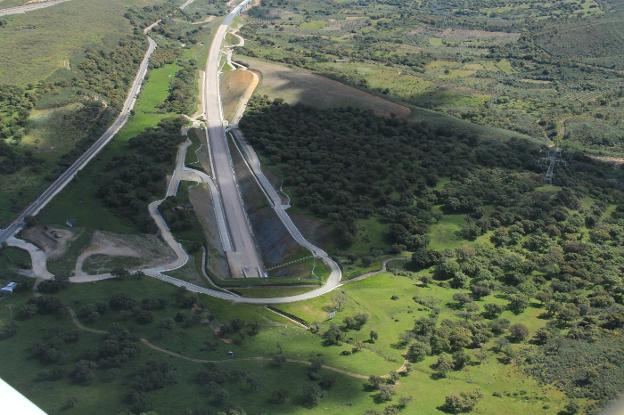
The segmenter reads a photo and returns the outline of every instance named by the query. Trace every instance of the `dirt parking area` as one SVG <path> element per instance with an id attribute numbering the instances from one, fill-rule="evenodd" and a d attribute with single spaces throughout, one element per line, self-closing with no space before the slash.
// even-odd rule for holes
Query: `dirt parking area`
<path id="1" fill-rule="evenodd" d="M 34 244 L 45 252 L 48 259 L 52 260 L 60 258 L 64 255 L 67 250 L 69 243 L 77 237 L 77 234 L 67 229 L 60 228 L 41 225 L 31 227 L 27 228 L 22 231 L 23 239 Z"/>
<path id="2" fill-rule="evenodd" d="M 122 235 L 105 232 L 95 231 L 87 248 L 82 251 L 76 262 L 74 274 L 76 276 L 109 272 L 115 268 L 142 268 L 170 262 L 175 258 L 169 249 L 159 238 L 153 235 Z"/>

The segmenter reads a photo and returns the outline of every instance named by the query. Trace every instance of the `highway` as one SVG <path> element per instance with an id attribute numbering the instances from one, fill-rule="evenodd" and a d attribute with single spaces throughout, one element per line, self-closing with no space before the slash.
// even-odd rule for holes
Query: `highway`
<path id="1" fill-rule="evenodd" d="M 56 5 L 66 2 L 71 0 L 51 0 L 43 2 L 28 4 L 4 9 L 0 9 L 0 17 L 19 14 L 23 14 L 32 11 L 45 8 Z"/>
<path id="2" fill-rule="evenodd" d="M 251 0 L 245 0 L 238 5 L 226 16 L 216 32 L 210 47 L 204 76 L 203 101 L 203 109 L 206 122 L 207 144 L 210 149 L 213 172 L 218 186 L 228 230 L 231 247 L 224 246 L 225 252 L 232 277 L 265 277 L 264 268 L 243 203 L 233 168 L 233 164 L 225 132 L 219 88 L 219 63 L 224 39 L 233 20 Z"/>
<path id="3" fill-rule="evenodd" d="M 264 274 L 238 188 L 236 182 L 221 113 L 221 105 L 218 84 L 218 70 L 219 56 L 224 37 L 233 19 L 250 0 L 246 0 L 240 4 L 224 19 L 211 46 L 203 90 L 205 115 L 207 120 L 207 140 L 210 147 L 213 171 L 217 172 L 217 185 L 209 176 L 185 167 L 183 162 L 188 144 L 181 145 L 176 162 L 176 169 L 167 190 L 167 196 L 176 192 L 180 180 L 190 180 L 209 184 L 213 195 L 221 193 L 220 199 L 215 202 L 217 220 L 224 229 L 227 225 L 228 233 L 220 229 L 223 245 L 232 247 L 231 254 L 238 254 L 242 272 L 253 272 L 256 265 L 257 277 Z M 314 256 L 322 260 L 330 270 L 330 275 L 323 286 L 299 295 L 268 298 L 245 297 L 211 288 L 202 287 L 186 281 L 166 275 L 163 273 L 183 266 L 188 260 L 188 255 L 174 238 L 158 209 L 161 200 L 150 203 L 149 210 L 166 242 L 173 250 L 177 258 L 171 263 L 142 270 L 145 274 L 165 282 L 185 288 L 191 291 L 234 302 L 253 304 L 275 304 L 295 302 L 314 298 L 332 291 L 341 285 L 342 273 L 337 263 L 330 258 L 327 253 L 306 240 L 286 212 L 277 192 L 263 173 L 255 151 L 246 142 L 240 131 L 234 129 L 236 149 L 241 152 L 247 166 L 277 213 L 279 218 L 297 242 L 311 251 Z M 148 36 L 149 46 L 134 80 L 121 112 L 109 129 L 6 228 L 0 231 L 0 243 L 9 240 L 11 246 L 22 246 L 24 242 L 11 237 L 23 227 L 25 218 L 36 214 L 75 177 L 78 172 L 88 164 L 126 123 L 147 72 L 149 60 L 157 44 Z M 27 249 L 37 264 L 37 273 L 39 277 L 52 278 L 47 270 L 45 253 L 40 253 L 35 249 Z M 109 273 L 69 278 L 72 283 L 88 283 L 113 278 Z M 238 237 L 238 241 L 230 241 L 229 237 Z M 251 258 L 242 255 L 251 252 Z M 233 219 L 236 226 L 232 227 Z"/>
<path id="4" fill-rule="evenodd" d="M 4 242 L 23 228 L 25 219 L 38 213 L 62 190 L 71 182 L 78 172 L 82 169 L 104 148 L 126 123 L 130 116 L 131 111 L 134 106 L 141 87 L 148 70 L 149 60 L 151 56 L 156 48 L 156 42 L 148 36 L 149 45 L 128 94 L 121 111 L 111 126 L 83 154 L 74 161 L 72 165 L 59 176 L 28 206 L 24 209 L 14 221 L 6 228 L 0 231 L 0 243 Z"/>

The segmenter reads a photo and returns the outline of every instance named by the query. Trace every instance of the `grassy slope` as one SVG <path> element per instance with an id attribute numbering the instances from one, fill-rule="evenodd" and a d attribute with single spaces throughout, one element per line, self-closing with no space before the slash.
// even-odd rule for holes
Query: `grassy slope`
<path id="1" fill-rule="evenodd" d="M 77 65 L 84 50 L 91 46 L 112 46 L 119 38 L 132 34 L 132 27 L 123 16 L 127 7 L 155 4 L 161 0 L 113 0 L 106 2 L 94 0 L 76 0 L 39 11 L 3 18 L 4 25 L 0 29 L 0 83 L 24 85 L 44 80 L 59 69 L 63 69 L 60 79 L 70 79 L 73 74 L 68 70 Z M 75 146 L 76 142 L 85 138 L 83 131 L 75 131 L 62 121 L 63 116 L 72 114 L 76 107 L 67 94 L 70 89 L 63 89 L 62 94 L 45 96 L 40 104 L 45 110 L 34 110 L 29 121 L 30 133 L 23 138 L 21 145 L 50 163 L 39 170 L 25 169 L 16 174 L 0 175 L 0 191 L 6 196 L 0 199 L 0 223 L 8 222 L 49 183 L 55 162 L 64 154 Z M 65 106 L 55 110 L 59 103 Z"/>
<path id="2" fill-rule="evenodd" d="M 242 99 L 246 91 L 253 81 L 253 77 L 251 72 L 242 70 L 231 70 L 223 73 L 221 78 L 220 91 L 222 98 L 223 113 L 226 120 L 231 120 L 235 115 Z"/>
<path id="3" fill-rule="evenodd" d="M 129 6 L 142 6 L 156 3 L 159 1 L 145 0 L 111 0 L 104 2 L 97 0 L 77 0 L 23 15 L 4 17 L 6 24 L 1 30 L 0 43 L 0 78 L 2 83 L 22 84 L 33 83 L 46 78 L 59 68 L 69 68 L 75 56 L 89 46 L 105 43 L 110 44 L 123 35 L 132 32 L 130 24 L 123 16 L 125 9 Z"/>
<path id="4" fill-rule="evenodd" d="M 237 387 L 228 387 L 232 400 L 245 408 L 249 414 L 267 413 L 311 414 L 330 413 L 361 414 L 368 408 L 382 409 L 383 405 L 374 405 L 371 393 L 362 392 L 362 381 L 337 374 L 337 384 L 317 408 L 309 410 L 293 405 L 272 406 L 265 401 L 273 389 L 284 388 L 294 395 L 309 382 L 301 365 L 288 364 L 281 369 L 271 369 L 262 361 L 238 361 L 236 359 L 261 356 L 268 358 L 281 347 L 287 358 L 306 360 L 313 354 L 320 354 L 327 365 L 364 375 L 386 373 L 399 367 L 403 360 L 400 351 L 391 346 L 402 332 L 410 328 L 414 319 L 428 312 L 411 299 L 413 295 L 432 298 L 440 304 L 443 318 L 453 317 L 454 311 L 446 305 L 450 300 L 451 292 L 433 285 L 428 288 L 417 287 L 412 279 L 385 274 L 342 287 L 346 299 L 343 309 L 333 319 L 337 322 L 357 312 L 367 312 L 370 316 L 368 323 L 358 332 L 349 332 L 355 341 L 367 339 L 370 329 L 379 332 L 379 340 L 374 344 L 365 344 L 361 352 L 348 356 L 340 356 L 341 350 L 350 350 L 350 345 L 323 347 L 320 339 L 259 306 L 234 305 L 205 297 L 199 299 L 219 323 L 224 323 L 234 318 L 260 322 L 260 333 L 253 337 L 246 337 L 240 345 L 225 343 L 211 333 L 210 329 L 201 325 L 185 329 L 178 325 L 164 335 L 159 333 L 158 322 L 166 317 L 173 317 L 178 310 L 174 305 L 155 313 L 154 323 L 142 325 L 129 321 L 121 321 L 118 314 L 109 311 L 91 327 L 105 329 L 117 321 L 134 333 L 147 338 L 156 345 L 196 358 L 221 361 L 220 366 L 232 369 L 242 369 L 260 381 L 258 393 L 246 393 Z M 562 395 L 555 390 L 541 387 L 512 367 L 497 364 L 494 355 L 488 352 L 485 363 L 450 373 L 448 379 L 434 380 L 430 378 L 429 360 L 415 365 L 411 375 L 400 379 L 397 396 L 410 395 L 414 397 L 405 414 L 440 414 L 436 408 L 448 393 L 479 388 L 485 395 L 474 412 L 481 414 L 520 413 L 543 414 L 553 413 L 561 406 Z M 19 322 L 19 331 L 15 337 L 0 342 L 0 352 L 11 357 L 0 369 L 0 375 L 49 412 L 54 414 L 70 395 L 78 399 L 77 407 L 65 413 L 109 414 L 121 409 L 120 399 L 125 389 L 121 381 L 107 381 L 101 371 L 92 386 L 84 387 L 70 384 L 67 379 L 56 382 L 32 382 L 34 378 L 44 367 L 28 357 L 30 344 L 48 330 L 68 330 L 73 328 L 68 318 L 38 317 L 32 320 Z M 148 395 L 148 399 L 159 413 L 176 413 L 189 406 L 206 406 L 207 394 L 191 382 L 192 376 L 201 366 L 142 347 L 141 357 L 116 373 L 114 379 L 123 379 L 145 360 L 167 361 L 176 367 L 178 384 Z M 86 285 L 74 285 L 59 294 L 65 303 L 78 310 L 82 304 L 107 301 L 112 294 L 122 292 L 137 298 L 164 298 L 173 303 L 174 287 L 149 279 L 135 281 L 112 281 Z M 331 306 L 334 293 L 309 301 L 279 307 L 310 321 L 321 321 L 327 318 L 326 307 Z M 66 347 L 71 360 L 77 359 L 84 350 L 97 347 L 102 336 L 83 333 L 79 345 Z M 6 322 L 9 317 L 9 306 L 16 307 L 32 294 L 22 293 L 11 298 L 0 307 L 0 322 Z M 539 310 L 530 309 L 520 316 L 502 314 L 514 322 L 519 320 L 533 322 L 529 326 L 532 332 L 544 323 L 535 317 Z M 492 392 L 511 395 L 503 399 L 492 396 Z M 497 302 L 496 298 L 488 297 L 478 303 Z M 210 352 L 204 347 L 207 340 L 215 346 Z M 231 350 L 235 352 L 235 359 L 229 359 L 226 353 Z M 391 295 L 399 295 L 397 300 L 390 299 Z"/>
<path id="5" fill-rule="evenodd" d="M 434 380 L 430 377 L 433 372 L 429 367 L 436 360 L 430 357 L 421 363 L 415 364 L 411 375 L 401 380 L 396 393 L 414 396 L 409 413 L 443 413 L 436 409 L 448 394 L 479 389 L 485 394 L 474 413 L 495 414 L 501 413 L 516 414 L 526 413 L 541 414 L 555 413 L 555 408 L 560 407 L 563 400 L 563 394 L 551 388 L 545 388 L 523 374 L 514 367 L 498 364 L 494 355 L 488 352 L 485 362 L 476 366 L 470 366 L 460 372 L 452 372 L 447 379 Z M 412 279 L 384 274 L 345 286 L 340 290 L 347 296 L 344 308 L 332 319 L 338 324 L 345 317 L 360 312 L 369 314 L 370 318 L 366 325 L 358 332 L 348 332 L 357 341 L 366 341 L 370 330 L 379 332 L 378 342 L 363 346 L 389 361 L 402 362 L 401 351 L 393 348 L 401 333 L 411 328 L 414 320 L 427 315 L 428 311 L 411 300 L 413 296 L 433 299 L 441 308 L 441 318 L 453 318 L 455 311 L 449 307 L 453 291 L 433 285 L 427 288 L 417 287 Z M 278 306 L 283 310 L 310 321 L 325 321 L 328 315 L 325 310 L 332 308 L 332 294 L 310 301 Z M 544 321 L 536 319 L 539 310 L 529 309 L 519 317 L 505 311 L 502 316 L 514 322 L 521 321 L 529 327 L 531 332 L 544 325 Z M 489 296 L 479 302 L 481 307 L 487 302 L 500 303 L 499 299 Z M 503 399 L 492 396 L 495 391 L 507 397 Z M 321 332 L 330 322 L 323 322 Z M 390 299 L 397 294 L 398 300 Z M 525 395 L 517 394 L 525 390 Z"/>
<path id="6" fill-rule="evenodd" d="M 304 69 L 244 56 L 239 59 L 250 65 L 250 68 L 261 72 L 262 80 L 255 93 L 259 95 L 267 95 L 272 98 L 280 98 L 291 104 L 299 103 L 321 108 L 347 106 L 353 106 L 364 109 L 371 109 L 383 115 L 395 114 L 408 117 L 412 121 L 424 121 L 438 125 L 449 126 L 457 130 L 477 135 L 482 138 L 503 139 L 514 137 L 532 138 L 515 132 L 498 128 L 478 125 L 452 116 L 413 105 L 405 105 L 355 88 L 312 73 Z M 386 86 L 396 77 L 396 73 L 381 65 L 373 65 L 357 64 L 353 70 L 368 80 L 369 85 Z M 405 82 L 398 81 L 393 84 L 396 88 L 391 93 L 398 99 L 408 99 L 421 90 L 406 78 Z M 349 72 L 349 66 L 341 65 L 341 71 Z"/>
<path id="7" fill-rule="evenodd" d="M 304 385 L 309 384 L 302 364 L 287 364 L 281 369 L 269 369 L 264 361 L 239 361 L 227 358 L 227 351 L 234 350 L 237 357 L 262 356 L 275 352 L 277 344 L 282 344 L 285 349 L 299 348 L 300 354 L 288 352 L 286 356 L 307 359 L 314 350 L 315 339 L 303 330 L 286 324 L 282 318 L 260 307 L 239 305 L 233 307 L 219 301 L 203 298 L 202 301 L 219 321 L 226 322 L 234 317 L 261 323 L 261 333 L 244 341 L 243 346 L 229 345 L 216 338 L 206 326 L 200 326 L 190 329 L 175 328 L 164 338 L 160 338 L 156 329 L 159 320 L 165 317 L 173 317 L 177 311 L 175 306 L 157 314 L 156 322 L 143 327 L 129 322 L 121 323 L 138 335 L 148 337 L 152 342 L 195 357 L 220 360 L 223 368 L 242 370 L 257 379 L 259 386 L 258 392 L 250 393 L 235 387 L 229 388 L 232 401 L 246 408 L 250 414 L 258 413 L 321 414 L 328 410 L 332 413 L 341 413 L 353 404 L 357 413 L 363 412 L 370 399 L 360 392 L 362 381 L 339 375 L 336 387 L 327 396 L 322 407 L 310 410 L 288 404 L 274 407 L 265 401 L 273 389 L 287 389 L 294 397 Z M 108 380 L 101 373 L 90 387 L 74 386 L 66 379 L 59 382 L 33 382 L 34 376 L 45 367 L 28 357 L 30 344 L 48 330 L 73 330 L 69 318 L 38 317 L 31 321 L 21 322 L 18 335 L 0 343 L 0 351 L 14 358 L 0 368 L 0 375 L 53 415 L 69 397 L 74 395 L 78 400 L 76 407 L 63 413 L 76 414 L 91 413 L 97 415 L 115 413 L 122 409 L 121 400 L 126 390 L 122 382 Z M 192 375 L 202 368 L 200 364 L 188 362 L 142 347 L 141 357 L 116 373 L 113 379 L 123 379 L 141 363 L 150 360 L 165 361 L 175 365 L 178 383 L 161 391 L 148 394 L 148 399 L 159 413 L 180 413 L 184 408 L 207 407 L 209 392 L 193 384 Z M 68 304 L 77 309 L 79 305 L 96 301 L 106 301 L 112 292 L 132 292 L 137 298 L 162 297 L 171 300 L 176 288 L 151 280 L 145 280 L 74 286 L 60 294 Z M 102 336 L 82 333 L 80 345 L 66 348 L 71 360 L 77 358 L 84 350 L 97 348 Z M 0 308 L 0 321 L 6 322 L 9 317 L 8 305 L 16 306 L 25 301 L 31 294 L 19 294 Z M 105 329 L 118 319 L 111 314 L 92 326 Z M 216 341 L 216 351 L 205 352 L 205 341 Z M 62 365 L 69 370 L 72 365 Z"/>
<path id="8" fill-rule="evenodd" d="M 406 116 L 410 113 L 408 108 L 388 100 L 315 74 L 309 71 L 293 67 L 244 56 L 240 59 L 262 75 L 261 83 L 257 90 L 257 95 L 267 95 L 273 98 L 281 98 L 290 104 L 303 103 L 307 105 L 323 108 L 329 107 L 352 106 L 364 109 L 370 109 L 382 115 L 389 115 L 393 113 L 399 116 Z"/>
<path id="9" fill-rule="evenodd" d="M 152 70 L 148 79 L 145 84 L 135 108 L 135 114 L 99 156 L 94 159 L 92 163 L 77 175 L 76 179 L 47 206 L 39 215 L 41 222 L 51 224 L 63 224 L 70 217 L 75 218 L 77 226 L 123 233 L 135 231 L 133 225 L 128 221 L 113 214 L 104 207 L 95 195 L 99 176 L 105 173 L 105 168 L 107 161 L 119 154 L 123 149 L 127 140 L 149 127 L 154 126 L 167 115 L 156 111 L 156 106 L 165 99 L 168 93 L 169 77 L 176 73 L 177 65 L 166 65 L 161 68 Z"/>

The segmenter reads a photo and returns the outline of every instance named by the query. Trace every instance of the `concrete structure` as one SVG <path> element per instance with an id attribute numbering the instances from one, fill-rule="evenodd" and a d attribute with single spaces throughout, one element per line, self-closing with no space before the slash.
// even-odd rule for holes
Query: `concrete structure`
<path id="1" fill-rule="evenodd" d="M 229 236 L 230 246 L 223 246 L 228 262 L 231 275 L 236 278 L 245 277 L 264 277 L 266 274 L 245 209 L 233 168 L 233 163 L 228 145 L 223 118 L 219 87 L 219 66 L 224 38 L 234 18 L 240 13 L 250 0 L 245 0 L 237 6 L 226 16 L 216 32 L 209 51 L 205 74 L 203 92 L 203 108 L 206 121 L 207 144 L 210 150 L 213 173 L 219 190 L 219 194 Z"/>

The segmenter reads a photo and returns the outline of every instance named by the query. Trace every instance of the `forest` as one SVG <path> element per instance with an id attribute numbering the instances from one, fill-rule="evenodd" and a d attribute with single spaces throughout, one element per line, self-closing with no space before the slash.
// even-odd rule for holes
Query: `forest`
<path id="1" fill-rule="evenodd" d="M 624 287 L 620 276 L 624 255 L 624 183 L 621 170 L 599 163 L 579 153 L 566 153 L 566 165 L 558 168 L 553 185 L 543 184 L 545 148 L 524 139 L 483 140 L 421 123 L 412 123 L 394 118 L 380 118 L 357 109 L 318 110 L 257 97 L 240 123 L 247 137 L 275 172 L 292 172 L 284 177 L 284 186 L 296 206 L 316 218 L 332 223 L 346 250 L 356 237 L 354 221 L 375 216 L 390 226 L 388 252 L 413 251 L 410 270 L 429 270 L 430 276 L 422 279 L 425 284 L 433 281 L 458 292 L 453 297 L 456 309 L 466 318 L 462 321 L 440 319 L 437 310 L 423 299 L 414 300 L 431 308 L 430 318 L 414 321 L 414 328 L 396 340 L 416 362 L 428 355 L 440 355 L 439 375 L 461 364 L 463 350 L 477 348 L 490 339 L 496 339 L 499 361 L 508 364 L 514 362 L 542 381 L 558 385 L 570 396 L 593 399 L 597 405 L 615 397 L 624 386 L 624 374 L 619 357 L 624 349 L 621 334 L 624 323 Z M 443 214 L 461 214 L 467 217 L 458 234 L 469 244 L 455 249 L 430 249 L 427 231 Z M 530 305 L 539 308 L 547 324 L 530 339 L 523 323 L 512 324 L 498 316 L 505 310 L 520 314 Z M 480 314 L 474 304 L 494 291 L 507 301 L 503 305 L 490 305 Z M 336 326 L 323 335 L 331 344 L 347 337 L 347 329 Z M 508 346 L 514 343 L 529 343 L 540 347 L 521 354 Z M 593 345 L 591 370 L 578 363 Z M 483 243 L 469 245 L 478 237 Z M 455 362 L 443 360 L 451 354 Z"/>
<path id="2" fill-rule="evenodd" d="M 165 185 L 165 178 L 174 160 L 178 144 L 184 139 L 179 130 L 185 121 L 181 119 L 169 119 L 161 122 L 157 127 L 148 129 L 131 139 L 127 143 L 127 151 L 111 160 L 108 164 L 107 169 L 110 173 L 100 182 L 97 195 L 104 204 L 120 216 L 130 218 L 133 223 L 144 232 L 153 232 L 156 228 L 149 214 L 147 205 L 164 193 Z"/>

